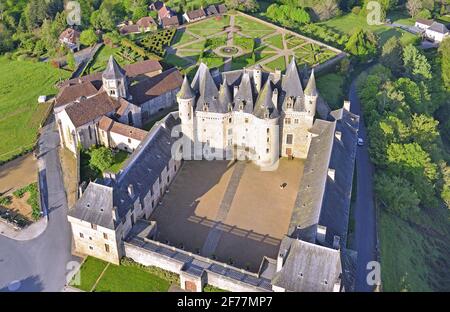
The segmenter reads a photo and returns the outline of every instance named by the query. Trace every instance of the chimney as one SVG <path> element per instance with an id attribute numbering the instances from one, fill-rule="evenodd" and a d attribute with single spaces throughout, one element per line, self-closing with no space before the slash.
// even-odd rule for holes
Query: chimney
<path id="1" fill-rule="evenodd" d="M 117 222 L 119 220 L 118 211 L 116 206 L 114 206 L 112 210 L 112 216 L 114 221 Z"/>
<path id="2" fill-rule="evenodd" d="M 325 242 L 326 232 L 327 230 L 326 226 L 319 225 L 317 226 L 316 241 L 322 244 L 326 243 Z"/>
<path id="3" fill-rule="evenodd" d="M 233 92 L 234 90 L 233 95 L 234 99 L 235 98 L 238 92 L 239 88 L 238 86 L 234 86 Z"/>
<path id="4" fill-rule="evenodd" d="M 351 106 L 351 102 L 349 101 L 344 101 L 344 106 L 342 107 L 346 110 L 350 112 Z"/>
<path id="5" fill-rule="evenodd" d="M 340 237 L 336 235 L 335 234 L 333 241 L 333 248 L 337 250 L 341 249 L 340 248 Z"/>
<path id="6" fill-rule="evenodd" d="M 134 196 L 134 188 L 132 184 L 131 183 L 128 187 L 128 193 L 131 198 L 135 197 Z"/>
<path id="7" fill-rule="evenodd" d="M 338 131 L 336 131 L 335 134 L 336 139 L 340 141 L 342 141 L 342 132 Z"/>
<path id="8" fill-rule="evenodd" d="M 328 177 L 333 181 L 335 181 L 335 169 L 333 169 L 329 168 L 328 171 Z"/>
<path id="9" fill-rule="evenodd" d="M 284 262 L 287 256 L 288 252 L 288 251 L 286 248 L 284 251 L 280 251 L 277 258 L 277 267 L 276 271 L 278 272 L 281 271 L 282 268 L 284 264 Z"/>
<path id="10" fill-rule="evenodd" d="M 275 107 L 279 106 L 278 105 L 278 89 L 276 88 L 273 90 L 272 101 Z"/>

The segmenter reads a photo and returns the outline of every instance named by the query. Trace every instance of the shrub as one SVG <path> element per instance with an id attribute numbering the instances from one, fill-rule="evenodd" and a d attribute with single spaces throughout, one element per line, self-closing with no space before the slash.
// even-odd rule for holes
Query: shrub
<path id="1" fill-rule="evenodd" d="M 361 8 L 360 6 L 356 6 L 352 8 L 351 12 L 356 15 L 359 15 L 361 12 Z"/>
<path id="2" fill-rule="evenodd" d="M 172 284 L 179 285 L 180 282 L 179 275 L 176 274 L 162 269 L 154 266 L 145 266 L 136 262 L 129 258 L 124 257 L 121 261 L 121 265 L 140 268 L 149 273 L 157 276 L 163 279 L 168 281 Z"/>
<path id="3" fill-rule="evenodd" d="M 9 206 L 12 202 L 11 196 L 7 196 L 3 197 L 0 197 L 0 206 Z"/>
<path id="4" fill-rule="evenodd" d="M 89 163 L 91 167 L 95 168 L 103 172 L 113 165 L 114 163 L 114 157 L 112 151 L 108 148 L 104 147 L 101 147 L 97 148 L 93 148 L 90 152 L 90 157 L 91 155 L 90 161 Z"/>

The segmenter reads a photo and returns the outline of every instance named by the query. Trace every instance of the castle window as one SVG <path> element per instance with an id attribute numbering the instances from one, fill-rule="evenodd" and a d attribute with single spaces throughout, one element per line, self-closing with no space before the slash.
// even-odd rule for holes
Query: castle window
<path id="1" fill-rule="evenodd" d="M 229 118 L 229 123 L 232 123 L 232 118 Z"/>
<path id="2" fill-rule="evenodd" d="M 291 124 L 291 119 L 290 118 L 286 118 L 285 120 L 285 124 Z"/>
<path id="3" fill-rule="evenodd" d="M 91 229 L 96 230 L 97 230 L 97 225 L 92 223 L 91 224 Z"/>
<path id="4" fill-rule="evenodd" d="M 266 150 L 267 155 L 268 154 L 269 154 L 270 151 L 268 147 Z"/>
<path id="5" fill-rule="evenodd" d="M 270 137 L 267 137 L 267 143 L 271 142 L 270 141 Z"/>
<path id="6" fill-rule="evenodd" d="M 295 119 L 294 122 L 296 124 L 300 123 L 299 122 L 299 119 Z"/>
<path id="7" fill-rule="evenodd" d="M 90 140 L 92 140 L 92 133 L 91 128 L 92 127 L 88 126 L 89 136 Z"/>
<path id="8" fill-rule="evenodd" d="M 271 133 L 270 132 L 270 128 L 267 128 L 267 134 Z"/>
<path id="9" fill-rule="evenodd" d="M 106 241 L 108 238 L 108 237 L 107 233 L 103 233 L 103 236 Z"/>
<path id="10" fill-rule="evenodd" d="M 110 252 L 110 248 L 108 244 L 105 244 L 105 251 L 109 253 Z"/>
<path id="11" fill-rule="evenodd" d="M 88 247 L 90 248 L 88 249 L 93 250 L 93 247 L 91 246 Z"/>
<path id="12" fill-rule="evenodd" d="M 245 118 L 245 123 L 248 123 L 249 121 L 249 119 L 247 118 Z"/>
<path id="13" fill-rule="evenodd" d="M 293 142 L 293 136 L 292 134 L 288 134 L 286 138 L 286 144 L 292 144 Z"/>
<path id="14" fill-rule="evenodd" d="M 84 234 L 83 233 L 79 233 L 80 238 L 84 238 Z"/>

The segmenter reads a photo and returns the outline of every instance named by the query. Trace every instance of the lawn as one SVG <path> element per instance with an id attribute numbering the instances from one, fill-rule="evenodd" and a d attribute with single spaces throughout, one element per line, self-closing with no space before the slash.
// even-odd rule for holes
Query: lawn
<path id="1" fill-rule="evenodd" d="M 172 283 L 178 283 L 178 276 L 172 273 L 153 267 L 145 267 L 125 259 L 120 266 L 111 264 L 93 257 L 88 256 L 82 265 L 79 272 L 80 281 L 80 285 L 76 284 L 77 274 L 73 279 L 70 285 L 85 291 L 102 292 L 166 292 Z"/>
<path id="2" fill-rule="evenodd" d="M 261 37 L 265 35 L 267 35 L 273 32 L 275 32 L 275 28 L 269 26 L 260 22 L 256 21 L 253 20 L 243 16 L 239 15 L 235 17 L 235 25 L 239 26 L 241 29 L 243 34 L 246 35 L 251 36 L 255 38 Z"/>
<path id="3" fill-rule="evenodd" d="M 212 35 L 221 31 L 226 27 L 229 25 L 229 16 L 226 15 L 221 18 L 209 18 L 203 21 L 198 22 L 191 25 L 187 27 L 188 30 L 193 33 L 197 35 L 205 37 L 208 36 Z"/>
<path id="4" fill-rule="evenodd" d="M 103 45 L 97 53 L 94 60 L 91 63 L 85 71 L 86 74 L 89 74 L 97 72 L 102 71 L 105 69 L 108 62 L 109 58 L 112 54 L 114 56 L 120 51 L 120 47 L 114 48 L 107 45 Z M 120 59 L 116 59 L 121 66 L 128 64 L 128 62 L 126 62 Z"/>
<path id="5" fill-rule="evenodd" d="M 389 213 L 382 210 L 380 224 L 381 262 L 382 285 L 384 291 L 448 291 L 450 287 L 450 250 L 448 246 L 449 229 L 448 228 L 449 212 L 442 209 L 433 212 L 434 216 L 430 216 L 430 212 L 422 211 L 421 215 L 429 225 L 425 226 L 419 226 L 411 222 L 407 222 Z M 447 228 L 444 232 L 441 228 Z"/>
<path id="6" fill-rule="evenodd" d="M 93 257 L 88 257 L 84 262 L 81 267 L 79 273 L 79 279 L 80 285 L 76 285 L 76 275 L 70 284 L 73 286 L 85 291 L 90 292 L 98 278 L 105 268 L 107 264 L 107 262 L 101 260 Z"/>
<path id="7" fill-rule="evenodd" d="M 264 65 L 273 71 L 277 69 L 284 71 L 286 68 L 286 64 L 284 56 L 282 56 Z"/>
<path id="8" fill-rule="evenodd" d="M 319 25 L 324 25 L 339 33 L 351 35 L 356 29 L 360 28 L 372 31 L 379 36 L 380 40 L 380 45 L 383 45 L 390 37 L 394 36 L 399 37 L 402 44 L 406 45 L 410 43 L 414 43 L 417 37 L 416 36 L 402 30 L 382 25 L 369 25 L 367 22 L 366 17 L 350 13 L 329 20 L 325 22 L 319 23 Z"/>
<path id="9" fill-rule="evenodd" d="M 94 289 L 95 292 L 166 292 L 170 286 L 170 282 L 148 272 L 136 266 L 126 266 L 122 265 L 120 266 L 110 264 L 102 277 Z"/>
<path id="10" fill-rule="evenodd" d="M 44 117 L 49 108 L 49 104 L 38 104 L 37 100 L 40 95 L 55 95 L 57 92 L 55 85 L 58 81 L 67 79 L 71 73 L 62 70 L 53 68 L 47 63 L 36 63 L 25 61 L 8 60 L 6 57 L 0 57 L 0 162 L 6 161 L 23 152 L 32 148 L 37 138 L 38 132 Z"/>
<path id="11" fill-rule="evenodd" d="M 284 48 L 283 44 L 283 40 L 282 35 L 278 34 L 273 36 L 272 36 L 266 39 L 264 39 L 264 42 L 273 46 L 279 49 L 283 49 Z"/>
<path id="12" fill-rule="evenodd" d="M 330 73 L 317 78 L 317 87 L 320 94 L 329 105 L 331 109 L 337 109 L 341 107 L 343 103 L 344 97 L 343 88 L 345 80 L 344 76 L 340 74 L 336 73 Z"/>
<path id="13" fill-rule="evenodd" d="M 188 33 L 183 30 L 178 30 L 176 33 L 172 42 L 172 46 L 176 47 L 177 46 L 185 44 L 193 41 L 197 38 Z"/>

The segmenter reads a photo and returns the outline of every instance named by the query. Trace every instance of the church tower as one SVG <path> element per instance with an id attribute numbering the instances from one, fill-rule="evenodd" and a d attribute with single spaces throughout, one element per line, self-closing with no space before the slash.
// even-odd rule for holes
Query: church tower
<path id="1" fill-rule="evenodd" d="M 128 98 L 129 94 L 128 93 L 128 82 L 127 77 L 125 72 L 116 61 L 113 56 L 110 56 L 107 66 L 106 70 L 102 73 L 103 86 L 104 90 L 108 93 L 109 96 L 116 99 L 121 98 Z"/>
<path id="2" fill-rule="evenodd" d="M 316 112 L 316 108 L 318 96 L 316 85 L 315 77 L 314 73 L 314 69 L 312 69 L 311 75 L 307 85 L 304 92 L 305 96 L 305 109 L 309 116 L 314 117 Z"/>

